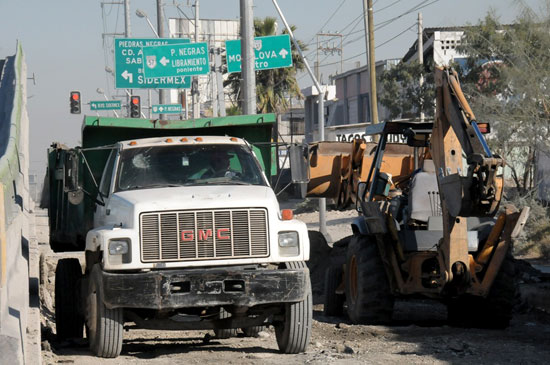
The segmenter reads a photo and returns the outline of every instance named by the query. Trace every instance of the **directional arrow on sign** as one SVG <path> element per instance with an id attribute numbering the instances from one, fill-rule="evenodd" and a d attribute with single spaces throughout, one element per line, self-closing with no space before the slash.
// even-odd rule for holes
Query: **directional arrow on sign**
<path id="1" fill-rule="evenodd" d="M 255 48 L 254 53 L 255 62 L 254 67 L 256 71 L 261 70 L 280 68 L 287 67 L 292 67 L 292 62 L 290 36 L 286 33 L 281 35 L 258 37 L 254 38 L 256 44 L 262 43 L 260 49 Z M 241 40 L 230 40 L 226 41 L 226 54 L 227 68 L 229 73 L 236 72 L 241 72 Z"/>
<path id="2" fill-rule="evenodd" d="M 169 63 L 169 59 L 167 59 L 167 58 L 163 56 L 161 60 L 160 59 L 160 63 L 164 66 L 165 66 Z"/>
<path id="3" fill-rule="evenodd" d="M 128 80 L 129 78 L 129 82 L 132 83 L 133 81 L 133 74 L 128 72 L 126 69 L 121 75 L 125 80 Z"/>

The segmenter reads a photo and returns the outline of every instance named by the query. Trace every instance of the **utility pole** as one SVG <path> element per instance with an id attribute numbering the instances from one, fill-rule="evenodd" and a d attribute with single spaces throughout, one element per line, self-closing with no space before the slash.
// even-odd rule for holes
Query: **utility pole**
<path id="1" fill-rule="evenodd" d="M 343 35 L 339 33 L 317 33 L 317 48 L 316 52 L 317 56 L 317 67 L 320 67 L 319 55 L 319 51 L 323 51 L 324 54 L 330 53 L 333 56 L 335 52 L 340 55 L 340 72 L 343 73 Z M 339 38 L 340 46 L 335 46 L 335 42 L 333 41 L 331 46 L 329 43 L 330 40 L 334 40 L 335 38 Z M 320 74 L 317 70 L 316 75 L 318 81 L 320 78 Z M 319 39 L 320 37 L 329 38 L 324 41 L 321 39 L 321 42 Z"/>
<path id="2" fill-rule="evenodd" d="M 217 80 L 216 76 L 217 74 L 215 58 L 215 51 L 216 53 L 215 45 L 212 41 L 212 36 L 210 33 L 208 37 L 209 41 L 209 51 L 211 56 L 210 60 L 214 61 L 213 62 L 213 66 L 211 66 L 211 71 L 209 74 L 209 78 L 211 85 L 211 95 L 212 117 L 218 117 L 218 107 L 217 90 L 217 86 L 216 82 Z"/>
<path id="3" fill-rule="evenodd" d="M 125 25 L 125 29 L 124 36 L 125 38 L 129 38 L 131 36 L 130 17 L 130 0 L 124 0 Z M 133 92 L 130 88 L 127 93 L 126 100 L 127 111 L 127 115 L 129 118 L 130 110 L 130 104 L 131 96 L 129 95 L 133 94 Z"/>
<path id="4" fill-rule="evenodd" d="M 374 34 L 373 11 L 373 5 L 372 0 L 363 0 L 363 8 L 364 12 L 363 16 L 364 20 L 367 51 L 367 62 L 369 65 L 370 90 L 371 112 L 371 123 L 378 123 L 377 95 L 375 62 L 374 45 Z"/>
<path id="5" fill-rule="evenodd" d="M 200 113 L 199 90 L 199 76 L 193 76 L 192 89 L 193 117 L 195 119 L 200 118 Z M 195 38 L 194 36 L 195 44 L 199 42 L 200 25 L 199 20 L 199 0 L 195 0 L 195 15 L 194 19 L 195 27 Z"/>
<path id="6" fill-rule="evenodd" d="M 254 37 L 253 10 L 252 11 L 253 0 L 240 0 L 241 28 L 241 63 L 242 87 L 244 100 L 243 101 L 243 114 L 246 115 L 256 114 L 256 91 L 255 68 Z"/>
<path id="7" fill-rule="evenodd" d="M 419 64 L 423 67 L 423 30 L 422 13 L 418 13 L 418 60 Z M 423 109 L 423 102 L 420 106 L 420 122 L 424 122 L 425 118 L 425 115 Z M 422 89 L 424 82 L 424 80 L 423 73 L 421 73 L 419 81 L 419 85 L 420 89 Z"/>
<path id="8" fill-rule="evenodd" d="M 131 36 L 130 17 L 130 0 L 124 0 L 125 23 L 125 37 L 128 38 Z"/>
<path id="9" fill-rule="evenodd" d="M 222 60 L 221 55 L 222 51 L 221 48 L 216 48 L 214 57 L 215 63 L 216 74 L 217 90 L 218 94 L 217 96 L 219 111 L 219 116 L 224 117 L 226 116 L 225 105 L 225 97 L 223 84 L 222 65 Z"/>
<path id="10" fill-rule="evenodd" d="M 164 22 L 163 1 L 161 0 L 157 0 L 157 30 L 158 36 L 159 38 L 163 38 L 165 37 L 164 26 Z M 167 92 L 163 89 L 159 89 L 159 104 L 165 104 L 165 92 Z M 160 119 L 164 119 L 165 115 L 160 113 L 159 118 Z"/>

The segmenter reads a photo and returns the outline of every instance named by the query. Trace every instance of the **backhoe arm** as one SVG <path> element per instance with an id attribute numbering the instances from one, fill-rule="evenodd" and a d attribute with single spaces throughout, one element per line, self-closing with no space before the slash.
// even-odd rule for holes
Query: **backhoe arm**
<path id="1" fill-rule="evenodd" d="M 456 72 L 449 68 L 437 68 L 436 73 L 436 95 L 437 99 L 436 124 L 447 133 L 447 128 L 451 127 L 461 150 L 454 148 L 448 149 L 442 145 L 443 140 L 435 141 L 437 135 L 432 135 L 432 144 L 441 145 L 438 151 L 434 154 L 434 159 L 437 169 L 441 196 L 446 202 L 450 216 L 491 216 L 495 214 L 498 208 L 502 195 L 503 180 L 501 176 L 497 176 L 497 169 L 505 164 L 502 158 L 492 153 L 481 132 L 475 117 L 462 91 Z M 462 151 L 466 157 L 467 167 L 467 173 L 463 174 L 460 167 L 453 169 L 444 162 L 446 154 L 458 154 L 458 158 L 462 156 Z"/>

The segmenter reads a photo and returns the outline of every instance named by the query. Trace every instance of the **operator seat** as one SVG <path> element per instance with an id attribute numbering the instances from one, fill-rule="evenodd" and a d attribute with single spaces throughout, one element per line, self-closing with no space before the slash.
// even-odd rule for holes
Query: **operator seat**
<path id="1" fill-rule="evenodd" d="M 422 170 L 414 175 L 411 182 L 409 194 L 409 205 L 410 219 L 426 223 L 427 223 L 430 216 L 441 216 L 441 208 L 439 196 L 439 192 L 433 160 L 424 160 L 423 163 Z"/>

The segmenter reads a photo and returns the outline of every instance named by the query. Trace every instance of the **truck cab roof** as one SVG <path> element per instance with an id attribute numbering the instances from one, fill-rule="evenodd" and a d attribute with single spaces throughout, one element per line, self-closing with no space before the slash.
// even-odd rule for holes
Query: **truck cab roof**
<path id="1" fill-rule="evenodd" d="M 216 144 L 226 144 L 249 145 L 246 141 L 240 138 L 227 136 L 170 136 L 166 137 L 154 137 L 128 140 L 117 142 L 121 149 L 127 149 L 144 147 L 148 147 L 170 145 L 193 145 Z"/>

